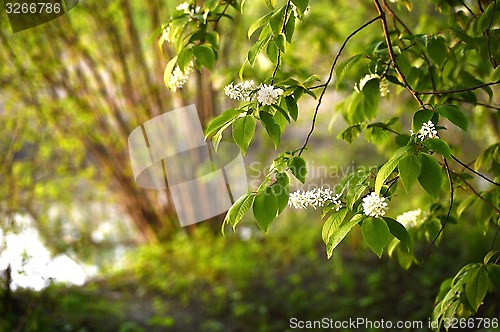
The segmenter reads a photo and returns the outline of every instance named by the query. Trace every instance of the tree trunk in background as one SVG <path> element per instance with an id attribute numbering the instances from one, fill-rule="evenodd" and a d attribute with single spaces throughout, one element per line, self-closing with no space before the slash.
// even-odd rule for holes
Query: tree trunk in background
<path id="1" fill-rule="evenodd" d="M 144 2 L 138 1 L 121 0 L 102 3 L 80 2 L 76 8 L 60 18 L 39 27 L 15 34 L 11 33 L 6 23 L 2 21 L 0 60 L 5 66 L 1 73 L 8 83 L 3 83 L 0 97 L 10 101 L 4 110 L 8 115 L 20 112 L 35 114 L 35 119 L 27 115 L 22 121 L 33 121 L 36 126 L 31 133 L 33 144 L 46 144 L 38 135 L 49 138 L 54 145 L 54 154 L 41 158 L 35 154 L 29 157 L 31 178 L 38 179 L 42 170 L 50 170 L 50 181 L 58 181 L 57 161 L 60 157 L 55 151 L 68 142 L 72 142 L 84 151 L 85 159 L 75 162 L 77 168 L 73 172 L 79 172 L 79 165 L 91 163 L 95 171 L 95 176 L 103 186 L 104 190 L 114 196 L 124 212 L 135 226 L 142 241 L 155 241 L 168 237 L 181 229 L 177 220 L 174 207 L 165 191 L 146 190 L 138 187 L 133 178 L 128 155 L 128 136 L 132 130 L 151 118 L 181 106 L 192 103 L 182 89 L 173 95 L 163 84 L 163 72 L 168 59 L 164 58 L 151 35 L 168 16 L 165 10 L 165 4 L 157 0 Z M 203 124 L 215 115 L 214 94 L 208 72 L 203 71 L 197 74 L 196 105 Z M 36 206 L 39 214 L 45 214 L 52 201 L 20 190 L 16 206 L 10 206 L 9 211 L 23 210 L 23 206 Z M 18 150 L 31 142 L 20 140 Z M 34 182 L 27 192 L 42 184 Z M 174 53 L 164 45 L 166 55 Z M 74 195 L 71 191 L 60 195 Z M 71 159 L 69 155 L 63 157 Z"/>

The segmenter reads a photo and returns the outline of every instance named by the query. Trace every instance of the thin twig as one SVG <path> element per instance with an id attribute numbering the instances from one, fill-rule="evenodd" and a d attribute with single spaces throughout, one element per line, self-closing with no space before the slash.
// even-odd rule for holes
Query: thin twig
<path id="1" fill-rule="evenodd" d="M 466 3 L 462 0 L 460 0 L 460 2 L 469 12 L 472 16 L 475 16 L 474 12 L 469 8 L 471 7 L 468 7 Z"/>
<path id="2" fill-rule="evenodd" d="M 457 98 L 453 98 L 451 99 L 459 102 L 463 102 L 475 105 L 479 105 L 484 107 L 496 110 L 500 110 L 500 107 L 498 106 L 493 105 L 480 102 L 476 102 L 468 101 L 463 99 Z"/>
<path id="3" fill-rule="evenodd" d="M 492 54 L 491 49 L 491 28 L 494 20 L 496 7 L 497 0 L 494 0 L 493 5 L 492 15 L 490 20 L 487 32 L 487 36 L 488 38 L 487 42 L 487 46 L 490 63 L 491 63 L 494 69 L 495 67 L 496 69 L 497 65 L 496 61 Z"/>
<path id="4" fill-rule="evenodd" d="M 319 88 L 324 87 L 327 85 L 325 84 L 318 84 L 320 85 L 316 85 L 308 88 L 310 90 L 316 89 Z"/>
<path id="5" fill-rule="evenodd" d="M 413 34 L 406 24 L 399 18 L 387 3 L 387 1 L 385 0 L 383 0 L 384 7 L 388 10 L 389 14 L 398 22 L 409 35 L 413 35 Z"/>
<path id="6" fill-rule="evenodd" d="M 461 161 L 456 157 L 452 154 L 451 156 L 453 160 L 454 160 L 465 168 L 489 182 L 495 185 L 500 187 L 500 184 L 488 178 L 482 174 L 476 171 L 472 168 L 467 165 Z"/>
<path id="7" fill-rule="evenodd" d="M 405 87 L 415 99 L 422 108 L 425 105 L 416 92 L 409 84 L 404 74 L 403 74 L 396 61 L 396 56 L 392 47 L 392 43 L 390 37 L 388 26 L 385 14 L 379 1 L 380 0 L 373 0 L 376 7 L 382 22 L 382 25 L 388 49 L 388 52 L 394 68 L 400 78 L 402 82 Z"/>
<path id="8" fill-rule="evenodd" d="M 414 92 L 418 95 L 441 95 L 457 93 L 463 92 L 472 91 L 482 88 L 495 85 L 500 84 L 500 80 L 497 80 L 497 81 L 471 87 L 467 88 L 463 88 L 454 90 L 436 91 L 427 91 L 423 92 L 421 91 L 416 91 Z"/>
<path id="9" fill-rule="evenodd" d="M 448 178 L 450 187 L 449 204 L 449 205 L 446 217 L 439 231 L 430 244 L 427 248 L 422 259 L 421 267 L 422 267 L 427 256 L 429 251 L 435 243 L 444 230 L 448 222 L 452 207 L 453 207 L 454 195 L 454 190 L 453 181 L 450 169 L 446 158 L 444 156 L 443 159 Z"/>
<path id="10" fill-rule="evenodd" d="M 283 22 L 281 29 L 281 32 L 285 34 L 286 37 L 286 23 L 289 10 L 289 9 L 291 5 L 291 0 L 288 0 L 286 5 Z M 272 84 L 277 73 L 279 66 L 280 66 L 281 56 L 282 51 L 278 48 L 278 51 L 277 62 L 273 72 L 272 77 L 271 84 Z"/>
<path id="11" fill-rule="evenodd" d="M 214 22 L 214 30 L 217 31 L 218 26 L 220 19 L 224 16 L 226 12 L 229 7 L 229 6 L 230 5 L 226 4 L 223 10 Z"/>
<path id="12" fill-rule="evenodd" d="M 391 188 L 397 181 L 399 179 L 399 175 L 396 176 L 392 179 L 386 182 L 386 186 L 387 184 L 388 186 L 386 190 L 382 196 L 384 196 L 385 197 Z"/>
<path id="13" fill-rule="evenodd" d="M 499 209 L 494 206 L 487 200 L 483 197 L 473 188 L 471 184 L 466 181 L 460 174 L 455 173 L 455 175 L 459 177 L 469 188 L 473 193 L 487 205 L 497 212 L 497 214 L 500 214 L 500 209 Z"/>
<path id="14" fill-rule="evenodd" d="M 311 128 L 307 136 L 303 145 L 298 154 L 300 156 L 303 152 L 306 147 L 311 136 L 314 130 L 317 116 L 320 107 L 324 96 L 329 85 L 333 77 L 334 69 L 341 54 L 349 40 L 362 30 L 377 20 L 381 18 L 380 15 L 365 23 L 347 36 L 336 55 L 331 67 L 328 78 L 323 85 L 323 89 L 319 97 L 318 102 L 316 106 L 312 122 Z"/>

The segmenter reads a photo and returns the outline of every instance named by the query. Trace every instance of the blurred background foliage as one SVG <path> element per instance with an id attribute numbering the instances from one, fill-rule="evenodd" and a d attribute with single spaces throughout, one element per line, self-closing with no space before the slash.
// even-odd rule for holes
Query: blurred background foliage
<path id="1" fill-rule="evenodd" d="M 14 34 L 10 30 L 5 12 L 0 13 L 0 129 L 0 223 L 1 235 L 23 231 L 23 227 L 35 227 L 52 255 L 67 253 L 82 263 L 98 265 L 100 273 L 81 287 L 52 283 L 38 293 L 27 289 L 10 290 L 10 276 L 5 274 L 0 301 L 0 328 L 4 331 L 277 331 L 286 330 L 289 318 L 342 320 L 351 317 L 399 320 L 429 320 L 440 284 L 467 263 L 480 261 L 489 250 L 498 229 L 478 230 L 474 221 L 480 211 L 465 211 L 459 224 L 449 226 L 438 248 L 433 248 L 423 267 L 413 266 L 406 272 L 393 260 L 379 259 L 360 244 L 361 233 L 352 233 L 328 261 L 321 240 L 321 220 L 318 212 L 286 211 L 266 237 L 259 233 L 249 215 L 237 233 L 220 236 L 221 217 L 184 230 L 180 228 L 165 192 L 142 190 L 135 185 L 128 162 L 127 137 L 134 128 L 153 117 L 180 106 L 196 103 L 203 123 L 235 104 L 223 96 L 223 86 L 236 79 L 251 42 L 245 37 L 249 25 L 268 11 L 263 1 L 247 2 L 244 16 L 231 9 L 217 27 L 221 37 L 219 56 L 214 72 L 194 72 L 187 86 L 173 94 L 163 84 L 163 70 L 175 51 L 166 43 L 158 48 L 159 27 L 169 19 L 178 3 L 171 1 L 114 0 L 105 2 L 81 1 L 70 13 L 39 27 Z M 345 36 L 377 13 L 370 1 L 313 1 L 303 21 L 297 23 L 294 40 L 284 58 L 283 74 L 304 78 L 315 72 L 324 80 L 333 57 Z M 327 93 L 307 160 L 313 165 L 334 166 L 349 173 L 354 167 L 378 165 L 387 159 L 393 140 L 388 138 L 377 146 L 361 139 L 350 145 L 336 137 L 348 124 L 336 110 L 353 90 L 354 84 L 366 74 L 360 62 L 341 83 L 338 90 Z M 467 134 L 449 126 L 446 138 L 467 162 L 475 160 L 486 147 L 498 142 L 498 99 L 493 99 L 494 109 L 467 102 L 461 105 L 472 125 Z M 443 15 L 456 0 L 419 4 L 409 13 L 402 2 L 392 5 L 415 33 L 440 34 L 459 16 Z M 398 115 L 401 119 L 399 131 L 409 129 L 414 106 L 403 90 L 395 87 L 380 104 L 379 115 L 381 122 Z M 272 162 L 271 143 L 260 128 L 246 158 L 251 186 L 263 180 L 259 168 Z M 308 132 L 315 104 L 313 98 L 301 100 L 298 125 L 288 127 L 282 138 L 282 151 L 299 147 Z M 343 59 L 359 53 L 381 38 L 381 28 L 372 26 L 351 41 Z M 393 209 L 394 214 L 417 208 L 427 209 L 432 201 L 419 189 Z M 246 67 L 245 76 L 260 82 L 269 76 L 273 65 L 263 56 L 259 56 L 254 67 Z M 500 317 L 498 288 L 488 295 L 478 314 L 483 317 Z M 465 52 L 459 60 L 479 74 L 487 76 L 486 64 L 474 52 Z M 311 183 L 335 185 L 345 174 L 308 177 Z M 416 257 L 422 257 L 429 239 L 415 247 Z M 15 222 L 20 215 L 32 220 L 29 226 Z M 487 91 L 479 91 L 476 102 L 488 100 Z M 438 89 L 454 88 L 455 81 Z M 118 255 L 117 248 L 125 249 L 127 255 Z M 475 186 L 484 187 L 484 182 L 474 182 Z"/>

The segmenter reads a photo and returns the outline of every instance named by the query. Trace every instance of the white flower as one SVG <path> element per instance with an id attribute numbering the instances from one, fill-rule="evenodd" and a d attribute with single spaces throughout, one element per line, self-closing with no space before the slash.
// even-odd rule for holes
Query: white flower
<path id="1" fill-rule="evenodd" d="M 232 81 L 229 85 L 225 86 L 224 91 L 227 96 L 232 99 L 240 101 L 252 101 L 252 92 L 257 89 L 253 80 L 249 80 L 251 81 L 246 81 L 235 84 L 234 85 Z"/>
<path id="2" fill-rule="evenodd" d="M 190 9 L 190 4 L 187 2 L 183 2 L 185 3 L 179 4 L 176 8 L 176 10 L 183 11 L 185 12 L 183 13 L 188 13 L 190 12 L 189 7 Z"/>
<path id="3" fill-rule="evenodd" d="M 417 137 L 422 141 L 429 138 L 436 138 L 438 137 L 438 133 L 436 129 L 435 130 L 435 126 L 430 120 L 426 123 L 424 123 L 417 134 Z"/>
<path id="4" fill-rule="evenodd" d="M 409 228 L 417 226 L 419 221 L 419 217 L 421 216 L 421 209 L 417 209 L 417 210 L 408 211 L 398 216 L 397 216 L 396 220 L 400 223 L 406 228 Z"/>
<path id="5" fill-rule="evenodd" d="M 387 205 L 388 205 L 385 201 L 385 197 L 381 197 L 374 192 L 371 193 L 362 199 L 363 202 L 362 205 L 364 213 L 368 216 L 377 218 L 385 215 L 385 210 L 387 210 Z"/>
<path id="6" fill-rule="evenodd" d="M 380 81 L 379 85 L 380 95 L 382 97 L 386 97 L 389 92 L 389 87 L 388 82 L 386 78 L 382 78 Z"/>
<path id="7" fill-rule="evenodd" d="M 341 194 L 336 194 L 329 188 L 324 188 L 320 187 L 307 191 L 296 190 L 298 191 L 291 193 L 290 192 L 288 205 L 297 209 L 305 209 L 309 206 L 311 206 L 315 209 L 318 207 L 322 207 L 326 204 L 332 202 L 335 206 L 335 210 L 338 211 L 342 206 L 340 199 Z"/>
<path id="8" fill-rule="evenodd" d="M 164 30 L 163 28 L 162 35 L 163 40 L 164 40 L 170 43 L 171 42 L 170 37 L 170 32 L 171 28 L 170 27 L 170 23 Z"/>
<path id="9" fill-rule="evenodd" d="M 283 93 L 283 89 L 277 88 L 275 90 L 274 86 L 265 84 L 261 84 L 257 93 L 257 101 L 263 105 L 271 105 L 275 103 L 276 103 L 279 98 Z"/>
<path id="10" fill-rule="evenodd" d="M 253 231 L 252 230 L 250 227 L 246 227 L 244 226 L 238 228 L 238 233 L 240 237 L 243 241 L 247 241 L 251 239 Z"/>
<path id="11" fill-rule="evenodd" d="M 291 5 L 292 11 L 295 17 L 295 18 L 299 18 L 298 8 L 292 3 Z"/>
<path id="12" fill-rule="evenodd" d="M 191 63 L 186 67 L 184 72 L 177 66 L 176 66 L 171 75 L 168 83 L 168 87 L 174 92 L 178 89 L 182 88 L 188 80 L 189 76 L 193 69 L 193 64 Z"/>

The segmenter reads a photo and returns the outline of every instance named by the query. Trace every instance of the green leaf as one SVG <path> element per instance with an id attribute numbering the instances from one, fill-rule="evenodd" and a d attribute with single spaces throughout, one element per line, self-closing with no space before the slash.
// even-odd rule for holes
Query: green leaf
<path id="1" fill-rule="evenodd" d="M 234 230 L 236 226 L 240 221 L 249 209 L 252 204 L 253 204 L 255 197 L 253 194 L 247 193 L 239 198 L 231 207 L 228 211 L 224 219 L 224 223 L 230 224 Z"/>
<path id="2" fill-rule="evenodd" d="M 234 122 L 232 130 L 233 138 L 235 142 L 239 147 L 243 154 L 246 155 L 247 150 L 252 139 L 254 135 L 256 127 L 256 119 L 251 115 L 247 115 L 239 118 Z"/>
<path id="3" fill-rule="evenodd" d="M 329 241 L 331 237 L 334 233 L 340 226 L 344 220 L 346 216 L 348 211 L 347 208 L 343 208 L 338 211 L 333 213 L 325 222 L 322 228 L 322 238 L 325 244 L 326 245 Z"/>
<path id="4" fill-rule="evenodd" d="M 493 82 L 499 81 L 500 79 L 500 66 L 496 66 L 498 67 L 492 72 L 490 76 L 490 80 Z"/>
<path id="5" fill-rule="evenodd" d="M 420 110 L 415 113 L 413 119 L 412 128 L 415 133 L 417 133 L 420 129 L 422 127 L 423 123 L 425 123 L 432 119 L 434 112 L 431 110 L 423 109 L 425 110 Z"/>
<path id="6" fill-rule="evenodd" d="M 300 14 L 304 14 L 304 13 L 307 8 L 309 4 L 309 0 L 292 0 L 292 2 L 297 8 Z"/>
<path id="7" fill-rule="evenodd" d="M 268 232 L 269 227 L 274 219 L 276 218 L 279 209 L 277 197 L 273 193 L 271 188 L 268 187 L 264 190 L 259 192 L 255 198 L 253 205 L 253 212 L 257 223 L 260 229 L 266 233 Z"/>
<path id="8" fill-rule="evenodd" d="M 448 144 L 444 141 L 438 138 L 430 138 L 423 141 L 423 144 L 430 149 L 442 155 L 447 158 L 451 158 L 451 150 Z"/>
<path id="9" fill-rule="evenodd" d="M 248 54 L 248 59 L 249 63 L 253 66 L 255 62 L 257 55 L 263 50 L 264 50 L 272 37 L 271 35 L 268 36 L 258 41 L 249 49 Z"/>
<path id="10" fill-rule="evenodd" d="M 265 4 L 271 9 L 274 9 L 276 2 L 276 0 L 264 0 Z"/>
<path id="11" fill-rule="evenodd" d="M 358 54 L 342 62 L 337 66 L 336 73 L 337 79 L 336 84 L 337 90 L 345 75 L 353 65 L 363 58 L 364 54 Z"/>
<path id="12" fill-rule="evenodd" d="M 465 209 L 473 203 L 477 197 L 474 195 L 468 195 L 465 199 L 461 201 L 457 207 L 456 212 L 458 217 L 460 217 Z"/>
<path id="13" fill-rule="evenodd" d="M 285 101 L 287 106 L 287 109 L 290 115 L 294 121 L 297 121 L 298 115 L 298 108 L 296 100 L 293 95 L 288 95 L 290 96 L 285 97 Z"/>
<path id="14" fill-rule="evenodd" d="M 277 125 L 273 118 L 271 114 L 264 111 L 262 111 L 259 113 L 262 124 L 265 128 L 268 135 L 274 143 L 275 149 L 277 149 L 280 143 L 281 130 L 280 129 L 279 125 Z"/>
<path id="15" fill-rule="evenodd" d="M 176 56 L 170 60 L 167 64 L 164 71 L 164 77 L 163 75 L 164 82 L 167 87 L 169 87 L 169 84 L 168 84 L 173 70 L 176 64 L 177 58 L 177 56 Z"/>
<path id="16" fill-rule="evenodd" d="M 282 29 L 285 11 L 286 6 L 283 6 L 277 11 L 273 14 L 269 21 L 269 25 L 274 35 L 278 35 L 281 31 Z"/>
<path id="17" fill-rule="evenodd" d="M 286 38 L 284 34 L 283 33 L 279 33 L 279 34 L 274 36 L 274 41 L 277 46 L 281 51 L 283 53 L 285 53 L 286 49 Z"/>
<path id="18" fill-rule="evenodd" d="M 362 233 L 366 243 L 377 255 L 379 258 L 382 256 L 383 250 L 387 245 L 391 239 L 391 234 L 389 228 L 384 220 L 376 218 L 368 218 L 363 221 L 362 228 Z"/>
<path id="19" fill-rule="evenodd" d="M 329 239 L 326 245 L 326 250 L 328 259 L 332 257 L 333 251 L 338 245 L 345 237 L 355 225 L 359 223 L 363 218 L 363 214 L 357 214 L 351 218 L 351 220 L 341 226 L 336 230 L 332 234 Z"/>
<path id="20" fill-rule="evenodd" d="M 391 218 L 385 217 L 382 219 L 386 222 L 391 234 L 397 238 L 406 247 L 408 252 L 409 252 L 412 246 L 411 238 L 410 237 L 405 227 L 397 221 Z"/>
<path id="21" fill-rule="evenodd" d="M 248 32 L 248 37 L 250 40 L 250 38 L 256 30 L 265 25 L 268 24 L 269 21 L 274 12 L 271 12 L 266 15 L 262 17 L 250 25 Z"/>
<path id="22" fill-rule="evenodd" d="M 281 172 L 276 175 L 276 181 L 278 182 L 271 187 L 275 196 L 277 197 L 278 205 L 278 215 L 287 207 L 289 199 L 289 194 L 290 192 L 289 187 L 289 183 L 290 179 L 288 174 L 285 172 Z"/>
<path id="23" fill-rule="evenodd" d="M 400 160 L 402 159 L 406 151 L 407 151 L 411 148 L 405 145 L 405 147 L 399 148 L 391 157 L 380 169 L 377 174 L 375 182 L 375 194 L 379 194 L 382 187 L 385 181 L 391 174 L 398 165 Z"/>
<path id="24" fill-rule="evenodd" d="M 428 40 L 427 49 L 430 56 L 433 61 L 439 66 L 443 63 L 447 56 L 447 53 L 448 49 L 446 45 L 446 42 L 444 38 L 440 36 L 438 36 Z"/>
<path id="25" fill-rule="evenodd" d="M 190 63 L 192 59 L 194 53 L 192 48 L 186 48 L 188 49 L 184 49 L 178 54 L 177 63 L 177 64 L 181 70 L 182 71 L 184 72 L 187 67 Z"/>
<path id="26" fill-rule="evenodd" d="M 490 283 L 488 273 L 482 266 L 477 266 L 470 270 L 465 277 L 465 283 L 466 285 L 465 290 L 468 301 L 476 313 L 487 292 Z"/>
<path id="27" fill-rule="evenodd" d="M 488 264 L 491 259 L 491 258 L 500 253 L 500 251 L 498 250 L 491 250 L 491 251 L 487 253 L 487 254 L 484 258 L 484 264 Z"/>
<path id="28" fill-rule="evenodd" d="M 285 28 L 286 41 L 289 43 L 291 43 L 294 34 L 295 28 L 295 17 L 292 13 L 292 15 L 289 15 L 289 17 L 286 23 Z"/>
<path id="29" fill-rule="evenodd" d="M 420 175 L 418 178 L 419 182 L 423 188 L 433 199 L 437 198 L 440 192 L 443 178 L 440 165 L 434 158 L 427 154 L 422 154 L 419 156 L 421 163 L 421 170 Z"/>
<path id="30" fill-rule="evenodd" d="M 436 109 L 440 115 L 446 118 L 451 122 L 465 131 L 467 131 L 468 125 L 468 121 L 465 115 L 458 107 L 459 106 L 451 105 L 440 105 L 436 107 Z"/>
<path id="31" fill-rule="evenodd" d="M 293 175 L 297 178 L 300 182 L 305 183 L 306 176 L 307 172 L 307 169 L 305 160 L 301 157 L 296 156 L 291 158 L 290 158 L 288 162 L 288 166 Z"/>
<path id="32" fill-rule="evenodd" d="M 225 111 L 220 115 L 214 118 L 209 124 L 206 130 L 205 131 L 205 138 L 206 138 L 219 131 L 220 127 L 221 128 L 229 122 L 230 122 L 240 115 L 241 113 L 239 110 L 235 109 L 229 109 Z"/>
<path id="33" fill-rule="evenodd" d="M 364 117 L 369 120 L 374 118 L 376 116 L 378 108 L 380 97 L 379 79 L 372 79 L 365 84 L 362 90 L 362 93 L 364 97 L 361 103 L 363 110 Z"/>
<path id="34" fill-rule="evenodd" d="M 274 42 L 269 42 L 271 43 L 268 43 L 266 52 L 268 57 L 272 63 L 277 64 L 278 60 L 278 54 L 279 52 L 278 48 Z"/>
<path id="35" fill-rule="evenodd" d="M 205 8 L 209 11 L 213 11 L 219 4 L 220 0 L 206 0 L 204 4 L 204 8 Z"/>
<path id="36" fill-rule="evenodd" d="M 411 187 L 416 180 L 419 176 L 421 171 L 421 163 L 418 157 L 413 155 L 403 157 L 399 162 L 398 165 L 399 176 L 405 189 L 406 193 L 409 193 Z"/>
<path id="37" fill-rule="evenodd" d="M 402 146 L 406 146 L 411 138 L 411 136 L 407 134 L 400 134 L 395 137 L 395 141 L 397 145 Z"/>
<path id="38" fill-rule="evenodd" d="M 359 135 L 362 131 L 362 129 L 361 125 L 352 125 L 354 126 L 350 126 L 340 133 L 341 134 L 337 135 L 348 143 L 352 143 Z"/>
<path id="39" fill-rule="evenodd" d="M 209 70 L 213 70 L 213 68 L 215 64 L 215 58 L 216 60 L 215 53 L 213 49 L 213 48 L 207 45 L 198 45 L 193 48 L 193 50 L 197 61 L 201 65 L 205 67 Z"/>
<path id="40" fill-rule="evenodd" d="M 498 286 L 500 287 L 500 265 L 493 264 L 489 264 L 488 267 L 487 267 L 490 280 Z"/>

